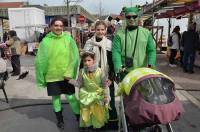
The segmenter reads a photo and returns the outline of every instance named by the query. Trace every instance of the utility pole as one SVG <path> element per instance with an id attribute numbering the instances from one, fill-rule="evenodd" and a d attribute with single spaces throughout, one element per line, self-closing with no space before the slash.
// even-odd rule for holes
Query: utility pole
<path id="1" fill-rule="evenodd" d="M 153 0 L 153 4 L 152 8 L 153 6 L 152 11 L 152 34 L 154 34 L 154 27 L 153 27 L 155 19 L 154 14 L 154 10 L 155 0 Z"/>
<path id="2" fill-rule="evenodd" d="M 103 16 L 102 15 L 102 10 L 103 12 L 102 5 L 102 1 L 100 0 L 99 5 L 99 17 Z"/>
<path id="3" fill-rule="evenodd" d="M 131 8 L 132 6 L 132 0 L 130 0 Z"/>
<path id="4" fill-rule="evenodd" d="M 71 1 L 67 0 L 64 0 L 64 1 L 67 6 L 67 22 L 69 28 L 70 26 L 70 21 L 69 8 L 69 2 Z"/>

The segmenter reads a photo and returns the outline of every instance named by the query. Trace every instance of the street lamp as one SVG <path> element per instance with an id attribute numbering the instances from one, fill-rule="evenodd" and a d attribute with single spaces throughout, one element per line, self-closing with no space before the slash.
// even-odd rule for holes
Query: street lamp
<path id="1" fill-rule="evenodd" d="M 70 2 L 77 2 L 75 3 L 80 2 L 84 0 L 64 0 L 64 1 L 67 6 L 67 15 L 68 27 L 70 27 L 70 16 L 69 11 L 70 13 L 69 9 L 69 6 Z"/>
<path id="2" fill-rule="evenodd" d="M 154 34 L 154 26 L 153 28 L 155 19 L 154 13 L 154 10 L 155 0 L 153 0 L 153 4 L 152 13 L 152 34 Z"/>

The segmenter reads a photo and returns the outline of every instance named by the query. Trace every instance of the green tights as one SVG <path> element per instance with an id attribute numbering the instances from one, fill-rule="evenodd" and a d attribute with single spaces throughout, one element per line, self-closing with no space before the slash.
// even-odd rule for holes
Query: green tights
<path id="1" fill-rule="evenodd" d="M 71 94 L 73 95 L 65 95 L 65 97 L 69 104 L 74 114 L 80 114 L 80 105 L 78 100 L 76 99 L 75 94 Z M 62 107 L 61 109 L 61 99 L 60 95 L 56 96 L 52 96 L 52 100 L 54 112 L 58 112 L 61 111 Z"/>

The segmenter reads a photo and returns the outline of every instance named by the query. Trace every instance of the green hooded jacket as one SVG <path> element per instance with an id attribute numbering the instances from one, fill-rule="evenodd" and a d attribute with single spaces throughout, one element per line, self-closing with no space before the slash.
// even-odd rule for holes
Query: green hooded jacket
<path id="1" fill-rule="evenodd" d="M 39 47 L 35 61 L 36 75 L 36 81 L 39 87 L 45 87 L 47 82 L 63 81 L 65 76 L 74 79 L 76 78 L 78 65 L 79 59 L 79 55 L 77 46 L 75 42 L 71 36 L 63 32 L 62 33 L 61 35 L 55 35 L 54 33 L 50 32 L 51 33 L 47 34 L 45 38 L 44 37 L 42 41 L 39 46 Z"/>
<path id="2" fill-rule="evenodd" d="M 154 69 L 156 65 L 156 48 L 155 43 L 151 34 L 149 30 L 142 27 L 139 27 L 138 33 L 138 37 L 136 47 L 134 57 L 133 55 L 135 44 L 137 30 L 127 31 L 127 40 L 126 51 L 127 57 L 133 58 L 133 67 L 127 69 L 128 72 L 136 68 L 145 67 L 147 67 L 147 65 L 151 65 Z M 112 47 L 112 57 L 114 65 L 115 72 L 118 73 L 122 65 L 124 65 L 125 61 L 125 29 L 120 29 L 122 30 L 118 30 L 114 37 Z"/>

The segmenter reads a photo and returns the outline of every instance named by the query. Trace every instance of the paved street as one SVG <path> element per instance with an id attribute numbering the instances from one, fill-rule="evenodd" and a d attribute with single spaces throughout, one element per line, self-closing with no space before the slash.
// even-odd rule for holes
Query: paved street
<path id="1" fill-rule="evenodd" d="M 200 80 L 199 82 L 200 78 L 200 55 L 197 55 L 196 60 L 196 65 L 198 65 L 199 66 L 194 68 L 195 73 L 193 74 L 183 73 L 183 72 L 182 68 L 178 67 L 172 68 L 168 66 L 168 62 L 165 56 L 166 55 L 158 55 L 158 61 L 157 66 L 158 64 L 158 70 L 159 70 L 164 73 L 168 75 L 174 79 L 176 83 L 176 84 L 180 85 L 177 89 L 182 89 L 185 90 L 191 94 L 196 98 L 200 100 Z M 181 85 L 181 88 L 180 87 Z"/>
<path id="2" fill-rule="evenodd" d="M 178 67 L 172 68 L 168 66 L 168 61 L 165 54 L 160 54 L 157 56 L 158 60 L 158 70 L 164 73 L 173 78 L 176 84 L 176 87 L 178 94 L 179 92 L 178 96 L 182 102 L 185 110 L 185 112 L 181 119 L 172 123 L 173 127 L 175 132 L 196 132 L 200 130 L 200 101 L 200 80 L 199 82 L 200 76 L 200 68 L 198 67 L 195 67 L 194 71 L 196 72 L 193 74 L 183 73 L 183 72 L 182 68 Z M 198 65 L 199 67 L 200 62 L 200 56 L 197 56 L 196 61 L 196 65 Z M 192 104 L 191 102 L 192 100 Z"/>
<path id="3" fill-rule="evenodd" d="M 21 80 L 16 80 L 16 77 L 10 77 L 6 84 L 6 91 L 8 95 L 9 100 L 9 104 L 5 103 L 5 99 L 1 90 L 0 94 L 0 132 L 16 132 L 14 131 L 23 132 L 59 132 L 56 126 L 56 119 L 51 107 L 51 99 L 46 94 L 46 90 L 37 90 L 34 77 L 34 56 L 24 56 L 21 58 L 22 62 L 22 71 L 29 70 L 29 75 L 25 79 Z M 189 74 L 183 73 L 181 68 L 178 67 L 174 68 L 169 68 L 167 60 L 165 54 L 158 54 L 158 70 L 172 77 L 176 81 L 177 94 L 183 104 L 185 109 L 185 113 L 179 121 L 174 121 L 172 124 L 175 132 L 196 132 L 200 130 L 200 105 L 198 105 L 200 97 L 200 80 L 199 82 L 200 74 L 200 68 L 195 68 L 195 74 Z M 68 132 L 78 132 L 78 125 L 75 119 L 64 98 L 63 97 L 64 109 L 65 131 Z M 7 69 L 11 70 L 10 64 Z"/>

